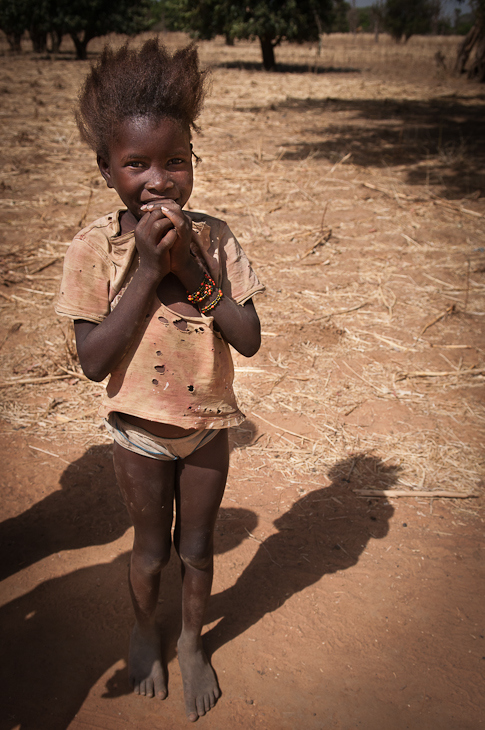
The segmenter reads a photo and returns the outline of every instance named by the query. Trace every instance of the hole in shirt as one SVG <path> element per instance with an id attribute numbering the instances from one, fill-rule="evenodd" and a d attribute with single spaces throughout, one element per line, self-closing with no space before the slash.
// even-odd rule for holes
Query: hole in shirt
<path id="1" fill-rule="evenodd" d="M 188 385 L 187 388 L 190 392 L 193 392 L 194 390 L 194 386 L 192 385 Z"/>
<path id="2" fill-rule="evenodd" d="M 161 356 L 162 354 L 162 352 L 158 350 L 156 353 L 157 356 Z"/>
<path id="3" fill-rule="evenodd" d="M 157 385 L 158 385 L 158 382 L 160 382 L 156 379 L 152 379 L 152 384 Z"/>
<path id="4" fill-rule="evenodd" d="M 165 365 L 158 365 L 160 366 L 155 366 L 154 369 L 159 373 L 163 374 L 165 371 Z"/>
<path id="5" fill-rule="evenodd" d="M 158 319 L 161 323 L 167 326 L 168 326 L 169 322 L 168 321 L 165 317 L 161 316 L 159 316 Z"/>
<path id="6" fill-rule="evenodd" d="M 173 322 L 174 326 L 181 331 L 186 331 L 187 329 L 187 323 L 186 321 L 182 319 L 178 319 Z"/>

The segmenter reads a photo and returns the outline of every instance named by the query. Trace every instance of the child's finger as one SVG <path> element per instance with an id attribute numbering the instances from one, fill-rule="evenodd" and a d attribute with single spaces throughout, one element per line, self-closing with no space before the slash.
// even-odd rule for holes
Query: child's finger
<path id="1" fill-rule="evenodd" d="M 141 210 L 145 212 L 150 212 L 154 210 L 160 210 L 163 204 L 164 206 L 165 201 L 161 201 L 157 202 L 152 202 L 144 204 L 140 207 Z"/>
<path id="2" fill-rule="evenodd" d="M 162 205 L 160 209 L 163 214 L 169 219 L 176 228 L 179 228 L 187 224 L 187 220 L 182 210 L 178 205 L 172 209 L 170 206 L 170 208 L 166 205 Z"/>
<path id="3" fill-rule="evenodd" d="M 151 226 L 148 233 L 149 238 L 157 244 L 165 237 L 168 232 L 175 230 L 173 224 L 168 219 L 164 217 L 164 218 L 155 220 L 151 222 Z"/>
<path id="4" fill-rule="evenodd" d="M 142 235 L 146 239 L 151 239 L 155 238 L 157 243 L 161 236 L 162 236 L 173 227 L 173 223 L 160 211 L 153 211 L 143 216 L 137 227 L 137 233 Z"/>
<path id="5" fill-rule="evenodd" d="M 171 228 L 162 238 L 159 243 L 157 247 L 159 250 L 160 248 L 167 249 L 171 249 L 175 243 L 178 237 L 177 229 Z"/>

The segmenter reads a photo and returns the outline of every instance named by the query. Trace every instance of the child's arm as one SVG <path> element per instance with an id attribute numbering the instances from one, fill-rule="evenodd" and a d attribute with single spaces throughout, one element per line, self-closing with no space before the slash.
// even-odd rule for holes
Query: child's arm
<path id="1" fill-rule="evenodd" d="M 104 379 L 124 357 L 139 330 L 142 326 L 159 282 L 170 272 L 170 250 L 177 237 L 170 221 L 159 211 L 153 211 L 143 216 L 135 230 L 135 240 L 140 259 L 139 266 L 125 292 L 114 310 L 99 325 L 82 319 L 75 322 L 76 343 L 81 366 L 86 376 L 90 379 L 98 382 Z"/>
<path id="2" fill-rule="evenodd" d="M 238 352 L 247 357 L 251 357 L 259 350 L 261 343 L 260 322 L 254 306 L 251 300 L 242 305 L 238 305 L 235 301 L 225 296 L 210 313 L 226 341 L 234 347 Z M 188 292 L 196 291 L 199 287 L 203 278 L 203 272 L 196 260 L 190 253 L 191 231 L 191 224 L 178 205 L 169 201 L 160 208 L 171 222 L 178 234 L 177 239 L 170 251 L 171 270 L 177 277 Z"/>

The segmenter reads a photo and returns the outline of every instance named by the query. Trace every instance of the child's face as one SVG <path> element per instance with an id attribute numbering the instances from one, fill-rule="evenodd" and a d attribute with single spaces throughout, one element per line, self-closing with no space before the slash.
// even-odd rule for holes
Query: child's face
<path id="1" fill-rule="evenodd" d="M 140 207 L 149 202 L 161 202 L 165 199 L 173 200 L 182 208 L 188 200 L 192 191 L 193 183 L 192 157 L 189 131 L 184 129 L 179 123 L 169 118 L 155 121 L 146 116 L 126 120 L 121 124 L 116 137 L 111 143 L 109 161 L 98 158 L 99 168 L 108 185 L 116 190 L 121 199 L 137 221 L 146 213 Z"/>

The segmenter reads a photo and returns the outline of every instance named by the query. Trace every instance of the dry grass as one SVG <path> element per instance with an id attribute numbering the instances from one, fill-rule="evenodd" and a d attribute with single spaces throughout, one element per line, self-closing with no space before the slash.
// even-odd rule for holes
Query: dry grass
<path id="1" fill-rule="evenodd" d="M 285 72 L 269 74 L 257 70 L 259 46 L 241 42 L 231 49 L 218 41 L 200 44 L 202 60 L 213 66 L 212 88 L 195 146 L 204 163 L 198 168 L 191 206 L 229 220 L 268 289 L 257 303 L 264 330 L 262 350 L 250 364 L 237 355 L 237 388 L 249 421 L 235 433 L 234 464 L 249 471 L 269 470 L 276 478 L 322 484 L 333 465 L 360 453 L 376 456 L 385 469 L 394 464 L 401 470 L 397 485 L 412 489 L 478 490 L 483 471 L 484 389 L 483 319 L 485 282 L 483 178 L 484 148 L 484 98 L 479 87 L 456 79 L 434 65 L 434 54 L 440 49 L 450 66 L 457 39 L 412 39 L 407 46 L 397 46 L 384 37 L 376 47 L 369 36 L 325 38 L 321 56 L 310 46 L 284 46 L 276 52 Z M 63 56 L 51 61 L 30 57 L 0 58 L 4 67 L 1 208 L 5 236 L 0 301 L 3 325 L 0 337 L 2 415 L 9 431 L 21 429 L 52 441 L 70 438 L 85 444 L 107 440 L 95 414 L 100 387 L 84 380 L 76 360 L 71 329 L 57 322 L 52 309 L 64 247 L 79 226 L 116 206 L 116 196 L 103 188 L 93 159 L 78 142 L 70 108 L 87 66 Z M 378 469 L 373 478 L 376 487 L 385 486 Z M 178 46 L 182 37 L 169 35 L 169 44 Z M 358 487 L 358 461 L 352 477 Z"/>

